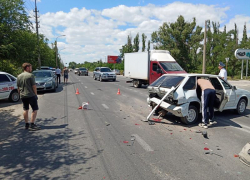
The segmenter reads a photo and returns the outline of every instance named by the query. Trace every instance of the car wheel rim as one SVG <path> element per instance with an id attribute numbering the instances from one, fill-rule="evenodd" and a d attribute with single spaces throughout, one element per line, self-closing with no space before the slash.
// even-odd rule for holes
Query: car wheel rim
<path id="1" fill-rule="evenodd" d="M 19 94 L 17 93 L 13 93 L 12 95 L 12 99 L 13 101 L 17 101 L 19 98 Z"/>
<path id="2" fill-rule="evenodd" d="M 196 116 L 196 111 L 194 109 L 190 109 L 188 112 L 187 121 L 189 122 L 193 122 L 195 120 Z"/>
<path id="3" fill-rule="evenodd" d="M 239 108 L 239 110 L 241 113 L 244 112 L 245 108 L 246 107 L 245 102 L 241 102 Z"/>

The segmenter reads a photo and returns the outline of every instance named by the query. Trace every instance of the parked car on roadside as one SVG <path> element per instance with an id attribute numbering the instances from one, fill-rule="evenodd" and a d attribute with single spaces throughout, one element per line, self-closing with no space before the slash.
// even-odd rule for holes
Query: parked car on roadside
<path id="1" fill-rule="evenodd" d="M 110 68 L 106 67 L 99 67 L 95 68 L 95 69 L 93 73 L 93 77 L 96 81 L 98 79 L 100 81 L 107 80 L 111 80 L 116 81 L 116 74 L 113 72 L 112 72 Z"/>
<path id="2" fill-rule="evenodd" d="M 37 85 L 37 91 L 45 91 L 50 90 L 54 92 L 56 91 L 57 84 L 56 83 L 56 77 L 54 73 L 50 70 L 35 70 L 37 71 L 33 71 L 32 73 L 35 77 L 36 87 Z"/>
<path id="3" fill-rule="evenodd" d="M 41 66 L 41 68 L 39 69 L 44 70 L 50 70 L 50 67 L 48 66 Z"/>
<path id="4" fill-rule="evenodd" d="M 148 86 L 149 97 L 147 99 L 148 104 L 153 108 L 157 105 L 164 96 L 170 91 L 170 93 L 163 101 L 157 109 L 156 112 L 157 113 L 162 110 L 169 112 L 176 116 L 181 117 L 182 122 L 186 124 L 193 124 L 198 120 L 198 116 L 201 111 L 202 106 L 201 97 L 201 90 L 199 86 L 197 86 L 197 78 L 204 78 L 210 80 L 216 91 L 216 96 L 214 106 L 215 110 L 220 111 L 231 109 L 235 110 L 239 114 L 243 114 L 248 104 L 250 97 L 250 92 L 246 90 L 236 88 L 226 81 L 225 81 L 220 77 L 216 75 L 194 74 L 165 74 Z M 171 87 L 174 87 L 171 92 Z"/>
<path id="5" fill-rule="evenodd" d="M 116 75 L 120 75 L 120 71 L 121 70 L 115 69 L 112 71 L 115 72 Z"/>
<path id="6" fill-rule="evenodd" d="M 81 76 L 81 75 L 88 76 L 88 69 L 87 69 L 84 67 L 80 67 L 78 71 L 78 75 Z"/>
<path id="7" fill-rule="evenodd" d="M 5 72 L 0 72 L 0 100 L 4 99 L 8 99 L 13 102 L 15 102 L 19 101 L 20 97 L 17 88 L 17 84 L 16 80 L 17 78 L 13 76 L 12 75 Z"/>

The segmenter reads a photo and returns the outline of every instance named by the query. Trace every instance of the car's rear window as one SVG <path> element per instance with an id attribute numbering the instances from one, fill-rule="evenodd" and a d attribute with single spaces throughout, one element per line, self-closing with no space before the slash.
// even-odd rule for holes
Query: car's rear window
<path id="1" fill-rule="evenodd" d="M 158 87 L 158 86 L 166 88 L 171 88 L 172 86 L 176 87 L 185 77 L 181 76 L 161 76 L 160 78 L 153 82 L 150 86 L 153 86 Z"/>
<path id="2" fill-rule="evenodd" d="M 50 77 L 51 77 L 51 73 L 49 71 L 45 72 L 47 71 L 44 71 L 40 72 L 33 72 L 34 76 L 37 78 Z"/>
<path id="3" fill-rule="evenodd" d="M 81 68 L 78 70 L 86 70 L 86 68 Z"/>

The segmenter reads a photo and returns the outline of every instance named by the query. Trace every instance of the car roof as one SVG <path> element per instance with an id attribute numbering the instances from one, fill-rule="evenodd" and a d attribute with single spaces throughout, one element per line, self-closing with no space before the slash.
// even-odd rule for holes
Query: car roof
<path id="1" fill-rule="evenodd" d="M 194 76 L 197 77 L 195 76 L 208 77 L 218 77 L 218 75 L 206 74 L 200 74 L 196 73 L 198 74 L 184 73 L 186 74 L 165 74 L 162 76 L 178 76 L 189 77 Z"/>
<path id="2" fill-rule="evenodd" d="M 48 72 L 48 71 L 52 72 L 52 70 L 47 69 L 49 70 L 44 69 L 40 70 L 36 70 L 32 72 Z"/>

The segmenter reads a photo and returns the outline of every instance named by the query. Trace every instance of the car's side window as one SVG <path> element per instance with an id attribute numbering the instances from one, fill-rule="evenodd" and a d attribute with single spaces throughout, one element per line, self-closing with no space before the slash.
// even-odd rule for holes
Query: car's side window
<path id="1" fill-rule="evenodd" d="M 153 71 L 157 71 L 158 67 L 158 64 L 157 63 L 153 63 L 153 68 L 152 66 L 153 70 Z"/>
<path id="2" fill-rule="evenodd" d="M 223 90 L 223 89 L 220 83 L 217 78 L 210 78 L 210 80 L 212 84 L 216 90 Z"/>
<path id="3" fill-rule="evenodd" d="M 9 82 L 10 82 L 10 79 L 4 74 L 0 74 L 0 83 Z"/>
<path id="4" fill-rule="evenodd" d="M 6 75 L 12 80 L 10 81 L 15 81 L 16 80 L 13 76 L 9 75 Z"/>
<path id="5" fill-rule="evenodd" d="M 231 89 L 231 86 L 222 79 L 220 79 L 220 80 L 223 85 L 225 89 Z"/>
<path id="6" fill-rule="evenodd" d="M 191 76 L 183 87 L 184 90 L 191 90 L 196 89 L 196 78 L 197 77 L 193 76 L 192 77 Z"/>

